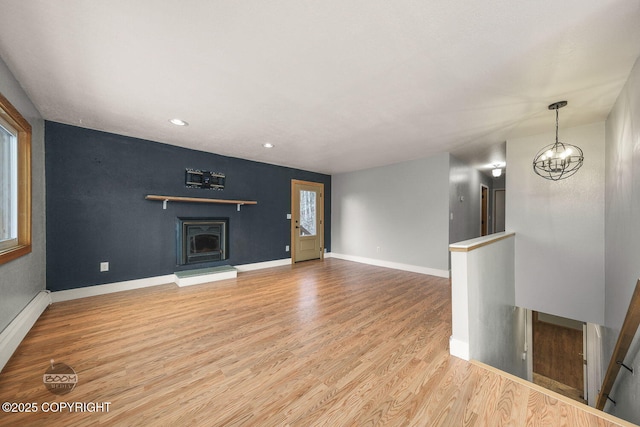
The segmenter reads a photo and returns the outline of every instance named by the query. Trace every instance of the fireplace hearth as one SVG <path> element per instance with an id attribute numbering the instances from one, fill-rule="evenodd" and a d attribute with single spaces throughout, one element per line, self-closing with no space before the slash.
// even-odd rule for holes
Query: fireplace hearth
<path id="1" fill-rule="evenodd" d="M 228 218 L 178 218 L 177 227 L 177 261 L 178 265 L 187 265 L 224 260 L 228 258 Z"/>

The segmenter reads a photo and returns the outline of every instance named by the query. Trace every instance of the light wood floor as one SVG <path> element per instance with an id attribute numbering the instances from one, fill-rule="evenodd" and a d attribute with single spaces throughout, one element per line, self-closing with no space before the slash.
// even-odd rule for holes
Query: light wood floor
<path id="1" fill-rule="evenodd" d="M 565 396 L 572 399 L 582 403 L 586 403 L 583 396 L 583 391 L 579 390 L 567 385 L 542 375 L 534 372 L 532 380 L 536 384 Z"/>
<path id="2" fill-rule="evenodd" d="M 492 371 L 448 355 L 451 311 L 449 280 L 332 259 L 239 274 L 238 279 L 185 288 L 168 285 L 54 304 L 43 314 L 0 375 L 0 402 L 111 402 L 109 413 L 48 413 L 24 414 L 0 413 L 0 425 L 88 426 L 92 425 L 319 426 L 384 425 L 449 426 L 548 425 L 552 426 L 615 425 L 575 406 L 549 396 Z M 75 368 L 80 382 L 68 395 L 57 396 L 46 391 L 41 379 L 52 358 Z"/>

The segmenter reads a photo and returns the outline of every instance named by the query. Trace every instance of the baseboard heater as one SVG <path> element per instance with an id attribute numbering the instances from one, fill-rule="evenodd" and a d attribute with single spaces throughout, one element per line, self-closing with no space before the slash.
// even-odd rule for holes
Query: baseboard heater
<path id="1" fill-rule="evenodd" d="M 50 292 L 41 290 L 0 334 L 0 371 L 2 370 L 10 358 L 17 349 L 20 344 L 42 313 L 52 302 Z"/>

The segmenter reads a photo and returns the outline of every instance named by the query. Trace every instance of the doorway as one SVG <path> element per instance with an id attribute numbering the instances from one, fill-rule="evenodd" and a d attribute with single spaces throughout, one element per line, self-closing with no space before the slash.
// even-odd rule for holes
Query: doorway
<path id="1" fill-rule="evenodd" d="M 539 385 L 581 402 L 585 404 L 585 374 L 584 323 L 573 320 L 534 311 L 532 317 L 533 382 Z"/>
<path id="2" fill-rule="evenodd" d="M 481 185 L 481 226 L 480 235 L 485 237 L 488 233 L 488 187 L 482 184 Z"/>
<path id="3" fill-rule="evenodd" d="M 292 219 L 291 223 L 292 263 L 315 259 L 323 259 L 324 246 L 323 242 L 324 238 L 324 184 L 313 182 L 296 180 L 292 180 Z"/>

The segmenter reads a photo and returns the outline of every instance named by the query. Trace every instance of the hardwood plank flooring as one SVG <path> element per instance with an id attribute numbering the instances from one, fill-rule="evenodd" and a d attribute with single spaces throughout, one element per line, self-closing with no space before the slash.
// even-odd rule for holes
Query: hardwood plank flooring
<path id="1" fill-rule="evenodd" d="M 582 403 L 586 403 L 583 397 L 583 391 L 576 389 L 572 387 L 549 378 L 542 375 L 534 372 L 533 375 L 533 382 L 536 384 Z"/>
<path id="2" fill-rule="evenodd" d="M 448 341 L 451 331 L 450 280 L 332 259 L 239 274 L 239 278 L 181 289 L 173 284 L 58 303 L 46 310 L 0 374 L 0 402 L 111 402 L 108 413 L 73 412 L 0 413 L 0 425 L 88 426 L 92 425 L 321 426 L 430 426 L 563 425 L 612 426 L 618 424 L 548 395 L 484 367 L 449 356 Z M 79 383 L 70 394 L 58 396 L 47 391 L 41 381 L 51 359 L 69 365 L 78 372 Z"/>

